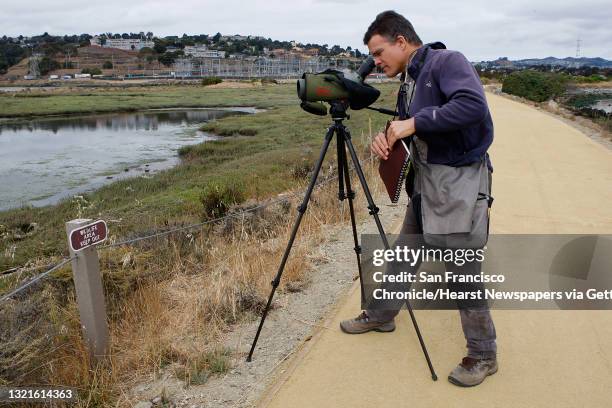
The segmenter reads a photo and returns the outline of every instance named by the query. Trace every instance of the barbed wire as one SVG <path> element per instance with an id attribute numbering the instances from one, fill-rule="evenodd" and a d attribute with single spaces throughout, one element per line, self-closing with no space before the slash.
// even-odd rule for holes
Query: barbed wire
<path id="1" fill-rule="evenodd" d="M 7 275 L 18 272 L 24 273 L 25 272 L 30 272 L 36 270 L 47 268 L 51 267 L 51 265 L 43 265 L 33 266 L 27 267 L 26 265 L 22 265 L 20 266 L 12 267 L 8 269 L 1 272 L 0 271 L 0 275 Z"/>
<path id="2" fill-rule="evenodd" d="M 14 295 L 22 291 L 45 277 L 54 271 L 60 268 L 77 257 L 71 257 L 65 259 L 45 272 L 38 275 L 37 276 L 21 286 L 0 298 L 0 304 L 7 300 Z"/>

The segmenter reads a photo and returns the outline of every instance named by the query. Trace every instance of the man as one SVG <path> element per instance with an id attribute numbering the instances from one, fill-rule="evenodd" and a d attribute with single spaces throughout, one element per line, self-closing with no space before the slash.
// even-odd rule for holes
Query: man
<path id="1" fill-rule="evenodd" d="M 431 234 L 428 236 L 473 236 L 475 225 L 486 222 L 486 233 L 488 237 L 488 208 L 492 201 L 490 194 L 492 167 L 486 151 L 493 141 L 493 126 L 482 86 L 474 68 L 461 53 L 444 49 L 441 43 L 423 45 L 410 22 L 394 11 L 386 11 L 378 15 L 365 34 L 364 41 L 379 68 L 390 78 L 402 74 L 402 85 L 398 97 L 398 108 L 401 120 L 392 121 L 386 132 L 377 134 L 371 146 L 371 152 L 384 161 L 397 141 L 403 139 L 410 144 L 411 158 L 415 173 L 406 186 L 411 198 L 400 234 Z M 475 386 L 497 370 L 495 329 L 487 305 L 462 304 L 458 302 L 462 326 L 467 343 L 468 354 L 450 374 L 448 378 L 451 383 L 461 386 Z M 356 334 L 371 331 L 390 332 L 395 329 L 394 319 L 401 305 L 397 305 L 391 310 L 365 310 L 358 317 L 341 322 L 341 328 L 345 333 Z M 467 264 L 459 273 L 480 273 L 480 264 Z M 406 92 L 409 81 L 412 89 Z M 483 196 L 487 201 L 478 201 Z"/>

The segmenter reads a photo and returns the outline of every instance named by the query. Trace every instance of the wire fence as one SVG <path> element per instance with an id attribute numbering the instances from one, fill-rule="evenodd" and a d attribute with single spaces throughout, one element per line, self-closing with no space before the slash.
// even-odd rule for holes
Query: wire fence
<path id="1" fill-rule="evenodd" d="M 7 300 L 14 295 L 20 292 L 49 275 L 49 274 L 62 267 L 69 262 L 76 258 L 72 257 L 73 258 L 67 258 L 58 264 L 54 266 L 45 272 L 38 275 L 37 276 L 21 286 L 0 298 L 0 304 Z"/>
<path id="2" fill-rule="evenodd" d="M 173 233 L 197 228 L 229 219 L 243 216 L 244 214 L 253 212 L 282 202 L 286 202 L 298 195 L 302 191 L 295 191 L 278 199 L 269 201 L 256 206 L 233 213 L 220 217 L 197 223 L 175 228 L 165 231 L 155 233 L 105 245 L 99 246 L 98 251 L 130 244 L 141 241 L 169 235 Z M 24 284 L 13 290 L 0 298 L 0 304 L 4 302 L 16 294 L 24 290 L 70 262 L 76 258 L 66 258 L 56 265 L 51 267 L 46 271 L 36 276 Z M 327 178 L 316 184 L 315 188 L 320 188 L 330 182 L 337 179 L 339 175 L 335 175 Z M 13 273 L 17 270 L 24 271 L 17 268 L 12 268 L 2 273 Z M 43 268 L 38 266 L 25 271 L 30 271 Z"/>
<path id="3" fill-rule="evenodd" d="M 247 213 L 255 212 L 260 209 L 268 207 L 279 203 L 288 201 L 299 194 L 298 190 L 278 199 L 269 201 L 256 206 L 223 216 L 202 222 L 179 227 L 149 235 L 134 238 L 98 247 L 98 250 L 102 250 L 129 244 L 144 240 L 165 236 L 176 232 L 198 228 L 208 224 L 211 224 L 233 218 L 238 218 Z M 319 188 L 329 182 L 338 178 L 338 175 L 327 178 L 316 184 L 315 188 Z"/>
<path id="4" fill-rule="evenodd" d="M 51 267 L 51 265 L 39 265 L 27 267 L 27 264 L 19 266 L 13 267 L 12 267 L 8 269 L 1 272 L 0 271 L 0 275 L 7 275 L 18 272 L 24 273 L 25 272 L 29 272 L 41 269 L 43 269 Z"/>

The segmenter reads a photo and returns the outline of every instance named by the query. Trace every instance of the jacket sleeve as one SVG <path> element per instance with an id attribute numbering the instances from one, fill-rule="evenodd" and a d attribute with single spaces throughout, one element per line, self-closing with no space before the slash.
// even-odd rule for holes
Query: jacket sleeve
<path id="1" fill-rule="evenodd" d="M 479 123 L 485 119 L 488 112 L 488 108 L 483 88 L 479 78 L 471 63 L 460 52 L 452 51 L 440 56 L 438 72 L 433 71 L 432 74 L 438 82 L 438 86 L 445 97 L 447 102 L 440 106 L 434 106 L 423 108 L 414 115 L 416 131 L 431 132 L 444 132 L 466 128 Z"/>

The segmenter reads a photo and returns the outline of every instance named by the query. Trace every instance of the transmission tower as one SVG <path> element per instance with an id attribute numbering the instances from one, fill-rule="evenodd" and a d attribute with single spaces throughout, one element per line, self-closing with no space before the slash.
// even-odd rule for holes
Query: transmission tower
<path id="1" fill-rule="evenodd" d="M 576 42 L 576 58 L 580 58 L 580 49 L 581 39 L 578 38 Z"/>
<path id="2" fill-rule="evenodd" d="M 34 53 L 30 56 L 29 63 L 29 75 L 35 78 L 39 78 L 40 76 L 39 62 L 40 58 L 40 54 Z"/>
<path id="3" fill-rule="evenodd" d="M 186 58 L 176 59 L 174 66 L 175 75 L 178 77 L 188 77 L 192 76 L 193 66 L 191 59 Z"/>

